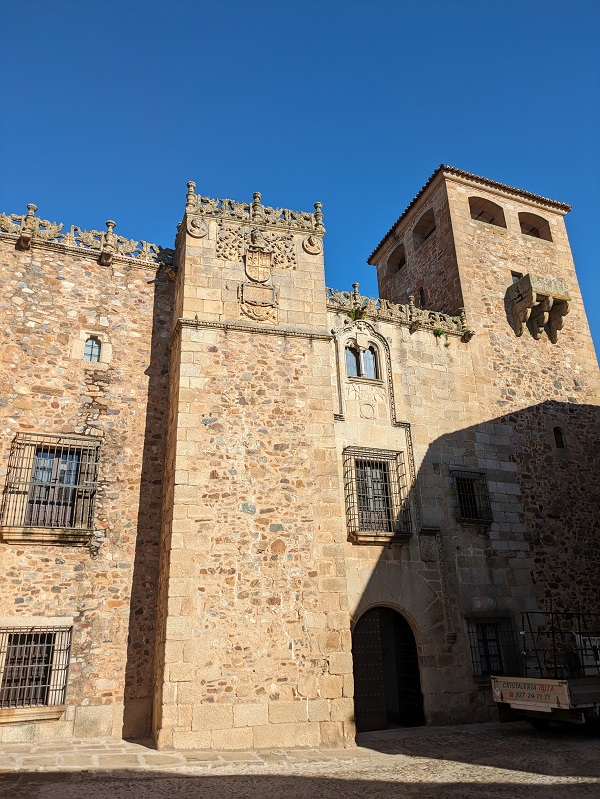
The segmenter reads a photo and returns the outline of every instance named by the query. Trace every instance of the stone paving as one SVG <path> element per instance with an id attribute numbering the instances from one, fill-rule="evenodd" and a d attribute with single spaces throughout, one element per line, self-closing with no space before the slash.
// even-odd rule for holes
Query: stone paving
<path id="1" fill-rule="evenodd" d="M 560 729 L 540 733 L 523 724 L 487 724 L 456 727 L 393 730 L 359 735 L 359 747 L 348 749 L 298 749 L 251 751 L 156 751 L 142 744 L 110 739 L 96 739 L 38 744 L 21 743 L 3 744 L 0 753 L 0 797 L 14 799 L 186 799 L 224 799 L 228 797 L 281 799 L 342 799 L 413 799 L 485 799 L 600 799 L 600 741 L 577 729 Z"/>

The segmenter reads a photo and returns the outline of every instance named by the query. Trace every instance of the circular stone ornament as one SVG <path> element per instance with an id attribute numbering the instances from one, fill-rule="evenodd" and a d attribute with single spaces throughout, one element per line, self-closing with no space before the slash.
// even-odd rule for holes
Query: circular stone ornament
<path id="1" fill-rule="evenodd" d="M 321 241 L 320 237 L 313 235 L 309 235 L 303 242 L 303 249 L 309 254 L 313 255 L 317 255 L 321 253 L 323 249 L 322 241 Z"/>

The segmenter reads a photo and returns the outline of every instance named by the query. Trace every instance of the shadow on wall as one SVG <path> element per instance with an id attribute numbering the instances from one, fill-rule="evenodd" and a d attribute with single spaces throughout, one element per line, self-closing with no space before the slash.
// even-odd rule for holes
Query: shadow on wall
<path id="1" fill-rule="evenodd" d="M 434 725 L 494 720 L 495 712 L 490 690 L 486 696 L 474 678 L 489 685 L 487 666 L 497 668 L 496 662 L 484 664 L 480 674 L 469 644 L 467 618 L 508 617 L 518 623 L 520 611 L 540 609 L 600 613 L 600 583 L 597 578 L 600 561 L 600 407 L 589 405 L 548 401 L 439 437 L 429 445 L 417 477 L 421 519 L 409 544 L 384 548 L 366 583 L 359 577 L 367 562 L 358 555 L 347 562 L 353 629 L 356 724 L 360 731 L 419 725 L 425 720 Z M 411 499 L 414 517 L 416 503 L 414 493 Z"/>
<path id="2" fill-rule="evenodd" d="M 145 371 L 148 378 L 147 409 L 140 480 L 138 520 L 130 606 L 124 704 L 123 738 L 138 738 L 150 736 L 152 727 L 152 693 L 156 627 L 159 566 L 159 544 L 161 525 L 162 485 L 165 456 L 168 385 L 168 345 L 172 319 L 172 305 L 173 287 L 162 267 L 154 280 L 154 302 L 150 361 Z"/>

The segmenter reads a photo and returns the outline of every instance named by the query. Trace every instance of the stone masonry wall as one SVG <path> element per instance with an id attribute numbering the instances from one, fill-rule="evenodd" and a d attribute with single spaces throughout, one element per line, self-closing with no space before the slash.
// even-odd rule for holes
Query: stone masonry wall
<path id="1" fill-rule="evenodd" d="M 600 611 L 600 591 L 596 574 L 600 557 L 600 523 L 596 509 L 600 506 L 600 484 L 597 467 L 600 444 L 600 401 L 598 368 L 561 212 L 492 190 L 485 191 L 456 179 L 448 182 L 454 236 L 467 313 L 477 331 L 474 362 L 477 381 L 488 383 L 487 397 L 490 416 L 501 415 L 513 425 L 512 445 L 523 499 L 523 519 L 532 548 L 532 573 L 546 609 L 579 608 L 594 612 Z M 571 301 L 556 343 L 552 343 L 545 332 L 536 341 L 527 328 L 519 339 L 512 330 L 512 314 L 505 292 L 512 281 L 512 272 L 562 280 L 567 286 Z M 504 207 L 507 229 L 470 219 L 468 198 L 472 194 L 493 200 Z M 553 242 L 521 234 L 518 212 L 533 212 L 549 221 Z M 552 428 L 562 427 L 566 448 L 557 449 Z"/>
<path id="2" fill-rule="evenodd" d="M 90 257 L 74 255 L 57 246 L 33 244 L 31 251 L 19 251 L 12 240 L 1 241 L 1 309 L 4 323 L 0 356 L 0 489 L 4 484 L 11 443 L 16 433 L 77 433 L 102 439 L 95 524 L 98 555 L 94 559 L 85 547 L 0 542 L 4 579 L 0 584 L 0 614 L 3 626 L 42 624 L 49 618 L 71 619 L 74 628 L 65 716 L 61 721 L 0 725 L 1 740 L 32 740 L 122 734 L 123 727 L 132 734 L 149 734 L 159 523 L 164 440 L 163 424 L 166 382 L 166 346 L 171 317 L 170 305 L 171 283 L 153 267 L 131 266 L 120 261 L 104 268 Z M 103 340 L 104 354 L 112 352 L 109 364 L 83 362 L 81 334 L 96 334 Z"/>
<path id="3" fill-rule="evenodd" d="M 463 303 L 454 250 L 452 246 L 451 223 L 446 189 L 443 183 L 435 181 L 416 207 L 411 210 L 377 257 L 377 273 L 380 296 L 394 302 L 404 304 L 412 294 L 415 298 L 415 303 L 419 305 L 419 289 L 423 289 L 426 308 L 451 314 L 457 314 Z M 419 246 L 413 238 L 413 230 L 423 213 L 430 208 L 434 210 L 436 230 Z M 398 270 L 395 265 L 394 252 L 400 241 L 404 244 L 406 264 Z"/>
<path id="4" fill-rule="evenodd" d="M 216 256 L 218 221 L 209 219 L 206 236 L 181 238 L 178 247 L 183 320 L 175 331 L 171 395 L 172 403 L 169 461 L 172 465 L 172 522 L 164 528 L 165 547 L 161 594 L 165 665 L 157 691 L 155 733 L 159 747 L 242 749 L 300 745 L 313 746 L 353 739 L 352 665 L 337 460 L 333 431 L 333 395 L 322 258 L 301 248 L 303 236 L 293 234 L 293 262 L 275 263 L 271 278 L 278 292 L 277 321 L 263 324 L 241 316 L 238 286 L 247 280 L 243 263 Z"/>

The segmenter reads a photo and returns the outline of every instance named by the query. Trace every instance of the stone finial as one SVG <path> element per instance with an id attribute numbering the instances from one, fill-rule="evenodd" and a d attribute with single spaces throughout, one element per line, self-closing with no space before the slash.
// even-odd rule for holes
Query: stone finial
<path id="1" fill-rule="evenodd" d="M 39 229 L 39 220 L 35 217 L 35 213 L 37 210 L 37 206 L 31 203 L 27 205 L 28 212 L 22 219 L 19 238 L 17 244 L 20 249 L 25 250 L 29 250 L 31 247 L 31 241 L 36 235 Z"/>
<path id="2" fill-rule="evenodd" d="M 196 183 L 193 181 L 187 182 L 186 205 L 186 212 L 193 212 L 196 208 L 196 193 L 195 195 Z"/>
<path id="3" fill-rule="evenodd" d="M 315 230 L 321 233 L 325 233 L 325 229 L 323 224 L 322 203 L 320 202 L 314 202 L 315 214 L 314 213 L 315 220 Z"/>
<path id="4" fill-rule="evenodd" d="M 352 304 L 354 308 L 360 307 L 360 302 L 359 283 L 353 283 L 352 286 L 353 290 L 352 299 Z"/>
<path id="5" fill-rule="evenodd" d="M 262 196 L 260 192 L 255 192 L 253 195 L 253 201 L 251 205 L 251 217 L 253 221 L 259 221 L 265 219 L 265 213 L 264 208 L 261 204 L 261 198 Z"/>
<path id="6" fill-rule="evenodd" d="M 115 254 L 117 253 L 118 247 L 118 242 L 117 235 L 113 232 L 117 222 L 108 219 L 106 222 L 107 231 L 102 234 L 100 253 L 99 260 L 100 264 L 106 266 L 111 265 Z"/>

